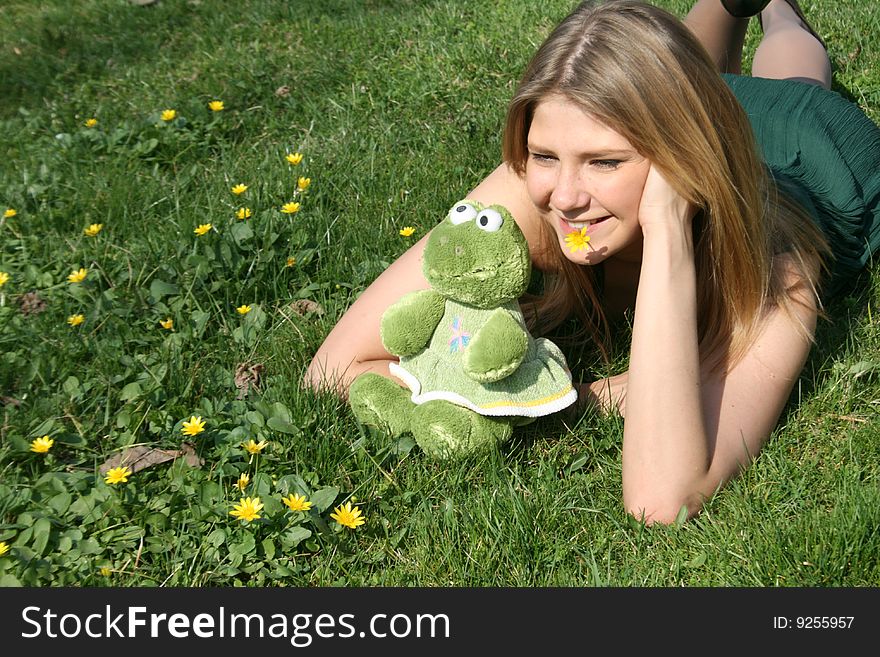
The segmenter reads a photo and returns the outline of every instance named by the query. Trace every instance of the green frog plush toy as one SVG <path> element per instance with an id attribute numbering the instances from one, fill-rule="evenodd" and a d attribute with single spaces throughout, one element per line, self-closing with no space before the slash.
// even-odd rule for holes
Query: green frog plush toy
<path id="1" fill-rule="evenodd" d="M 566 408 L 577 399 L 563 354 L 553 342 L 529 335 L 517 300 L 527 289 L 532 268 L 526 239 L 507 209 L 498 205 L 486 207 L 475 201 L 464 200 L 456 204 L 443 222 L 433 229 L 424 249 L 423 272 L 432 289 L 411 292 L 386 310 L 381 319 L 380 332 L 384 347 L 400 361 L 390 365 L 390 373 L 408 386 L 408 391 L 390 379 L 374 373 L 361 374 L 350 386 L 349 401 L 358 422 L 385 430 L 396 436 L 409 432 L 424 451 L 437 458 L 451 458 L 477 452 L 510 438 L 514 427 Z"/>

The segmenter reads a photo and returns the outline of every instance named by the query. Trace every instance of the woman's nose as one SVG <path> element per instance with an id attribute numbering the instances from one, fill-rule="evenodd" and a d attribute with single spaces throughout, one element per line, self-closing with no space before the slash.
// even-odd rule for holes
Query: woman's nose
<path id="1" fill-rule="evenodd" d="M 588 209 L 591 201 L 591 196 L 583 185 L 577 173 L 573 172 L 561 172 L 557 178 L 556 183 L 550 198 L 551 204 L 555 209 L 565 212 L 576 211 L 582 211 Z"/>

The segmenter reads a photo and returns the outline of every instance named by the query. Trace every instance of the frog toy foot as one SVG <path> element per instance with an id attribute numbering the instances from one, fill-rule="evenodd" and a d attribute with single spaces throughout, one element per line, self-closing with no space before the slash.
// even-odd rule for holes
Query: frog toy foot
<path id="1" fill-rule="evenodd" d="M 411 430 L 414 438 L 423 451 L 434 458 L 447 459 L 465 456 L 487 450 L 507 440 L 512 434 L 512 423 L 510 418 L 483 416 L 469 409 L 441 400 L 433 400 L 417 406 L 412 413 Z"/>
<path id="2" fill-rule="evenodd" d="M 410 431 L 410 420 L 415 406 L 410 400 L 410 395 L 408 391 L 389 379 L 374 373 L 360 374 L 352 383 L 349 392 L 349 403 L 356 418 L 362 424 L 378 428 L 389 433 L 395 438 Z"/>

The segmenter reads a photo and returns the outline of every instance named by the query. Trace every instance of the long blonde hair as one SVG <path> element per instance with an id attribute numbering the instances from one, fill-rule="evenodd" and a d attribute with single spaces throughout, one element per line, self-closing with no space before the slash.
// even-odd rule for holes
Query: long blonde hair
<path id="1" fill-rule="evenodd" d="M 625 137 L 643 156 L 650 160 L 681 195 L 699 209 L 693 219 L 701 352 L 720 365 L 737 363 L 753 338 L 766 307 L 777 304 L 790 311 L 792 302 L 779 268 L 773 266 L 773 256 L 789 252 L 802 277 L 816 293 L 825 247 L 823 237 L 802 209 L 777 191 L 760 158 L 748 118 L 701 44 L 679 19 L 663 9 L 630 0 L 615 0 L 599 6 L 584 1 L 554 30 L 530 62 L 509 107 L 503 141 L 504 160 L 522 176 L 528 156 L 527 137 L 535 107 L 549 96 L 561 96 L 579 105 L 588 114 Z M 592 337 L 601 343 L 609 335 L 602 310 L 594 308 L 597 296 L 583 267 L 572 263 L 556 248 L 561 270 L 554 287 L 542 302 L 555 318 L 565 308 L 583 315 Z"/>

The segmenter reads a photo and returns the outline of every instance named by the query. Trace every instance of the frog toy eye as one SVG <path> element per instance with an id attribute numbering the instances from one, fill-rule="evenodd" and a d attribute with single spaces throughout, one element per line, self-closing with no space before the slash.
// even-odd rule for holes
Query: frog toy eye
<path id="1" fill-rule="evenodd" d="M 501 214 L 493 209 L 489 208 L 480 212 L 476 218 L 476 225 L 482 230 L 488 232 L 495 232 L 499 230 L 503 224 L 504 221 Z"/>
<path id="2" fill-rule="evenodd" d="M 455 225 L 457 225 L 473 219 L 477 214 L 477 210 L 471 205 L 467 203 L 457 203 L 450 211 L 448 216 L 451 222 Z"/>

